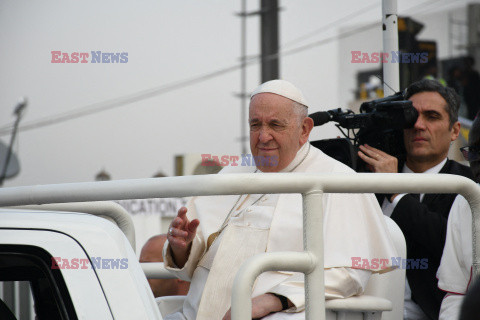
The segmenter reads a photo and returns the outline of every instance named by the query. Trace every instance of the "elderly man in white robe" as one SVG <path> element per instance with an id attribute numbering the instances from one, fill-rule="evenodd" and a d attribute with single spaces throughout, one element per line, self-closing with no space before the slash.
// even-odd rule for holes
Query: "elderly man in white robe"
<path id="1" fill-rule="evenodd" d="M 236 272 L 246 259 L 258 253 L 281 251 L 303 251 L 302 221 L 302 199 L 300 194 L 246 194 L 239 196 L 196 197 L 191 200 L 186 208 L 181 208 L 169 227 L 168 240 L 164 247 L 165 267 L 184 280 L 191 281 L 190 290 L 181 311 L 170 315 L 165 319 L 230 319 L 231 289 Z M 259 86 L 252 94 L 249 109 L 250 145 L 252 154 L 257 161 L 255 166 L 226 167 L 218 174 L 243 173 L 267 174 L 274 172 L 330 173 L 355 173 L 349 168 L 310 145 L 308 140 L 314 121 L 308 117 L 307 103 L 302 93 L 289 82 L 282 80 L 272 80 Z M 396 253 L 384 222 L 382 212 L 373 194 L 324 194 L 325 279 L 326 299 L 341 298 L 362 294 L 372 272 L 388 271 L 391 267 L 391 259 Z M 265 272 L 257 279 L 252 295 L 252 318 L 275 319 L 305 319 L 304 275 L 292 272 Z M 355 268 L 352 262 L 360 259 L 387 259 L 389 263 L 381 266 L 372 264 Z"/>

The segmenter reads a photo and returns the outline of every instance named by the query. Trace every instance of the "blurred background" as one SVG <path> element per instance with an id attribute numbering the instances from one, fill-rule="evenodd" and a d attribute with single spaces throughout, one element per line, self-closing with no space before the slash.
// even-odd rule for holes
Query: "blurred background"
<path id="1" fill-rule="evenodd" d="M 16 118 L 14 111 L 22 96 L 29 101 L 22 115 L 13 149 L 19 164 L 19 173 L 4 181 L 5 186 L 91 181 L 103 171 L 112 179 L 145 178 L 158 174 L 171 175 L 187 173 L 186 167 L 195 167 L 195 163 L 182 165 L 184 155 L 207 153 L 221 155 L 248 152 L 248 140 L 242 139 L 248 132 L 242 111 L 249 103 L 240 96 L 247 94 L 261 82 L 261 1 L 128 1 L 64 1 L 48 0 L 39 2 L 4 0 L 0 2 L 0 133 L 0 141 L 8 147 Z M 381 80 L 370 77 L 381 70 L 381 63 L 352 63 L 352 51 L 381 52 L 381 1 L 360 2 L 351 0 L 327 2 L 301 0 L 265 1 L 269 5 L 277 4 L 278 77 L 291 81 L 301 89 L 311 105 L 310 112 L 358 105 L 357 100 L 381 96 Z M 429 52 L 429 68 L 422 64 L 406 72 L 404 83 L 431 73 L 435 77 L 458 83 L 460 92 L 462 79 L 454 77 L 464 69 L 463 58 L 471 54 L 478 59 L 480 18 L 478 1 L 445 0 L 421 1 L 398 1 L 399 17 L 405 17 L 404 22 L 399 21 L 401 50 L 411 52 L 420 49 Z M 87 63 L 52 63 L 52 51 L 79 52 L 128 53 L 128 63 L 91 63 L 91 53 Z M 332 123 L 313 130 L 312 140 L 334 137 L 340 134 Z M 242 51 L 247 62 L 242 80 Z M 242 38 L 242 22 L 246 31 Z"/>

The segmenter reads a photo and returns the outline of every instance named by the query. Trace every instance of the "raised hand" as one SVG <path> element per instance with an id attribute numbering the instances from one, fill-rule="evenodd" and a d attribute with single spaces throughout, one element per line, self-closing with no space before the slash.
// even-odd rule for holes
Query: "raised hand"
<path id="1" fill-rule="evenodd" d="M 187 260 L 191 244 L 196 234 L 196 230 L 200 222 L 196 219 L 189 221 L 186 215 L 187 211 L 187 208 L 183 207 L 179 209 L 177 216 L 171 223 L 168 232 L 167 239 L 170 245 L 175 263 L 177 267 L 182 268 Z"/>

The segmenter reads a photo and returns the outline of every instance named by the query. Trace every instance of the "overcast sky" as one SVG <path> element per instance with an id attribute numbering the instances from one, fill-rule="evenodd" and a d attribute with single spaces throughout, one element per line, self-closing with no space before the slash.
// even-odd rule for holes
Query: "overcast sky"
<path id="1" fill-rule="evenodd" d="M 241 7 L 241 1 L 149 1 L 52 1 L 1 0 L 0 5 L 0 131 L 14 122 L 13 110 L 19 98 L 25 95 L 29 103 L 21 124 L 30 124 L 92 105 L 100 106 L 107 102 L 151 89 L 158 89 L 237 65 L 240 53 L 240 19 L 235 14 Z M 93 114 L 63 122 L 19 132 L 15 150 L 22 166 L 18 176 L 5 182 L 5 186 L 91 181 L 102 168 L 109 172 L 113 179 L 146 178 L 161 170 L 168 175 L 174 174 L 174 155 L 190 153 L 240 154 L 240 100 L 233 95 L 240 89 L 240 73 L 237 69 L 212 78 L 168 91 L 156 91 L 155 95 Z M 280 18 L 280 41 L 283 51 L 335 36 L 339 27 L 381 20 L 381 1 L 360 2 L 352 0 L 322 1 L 282 0 Z M 338 60 L 338 41 L 332 41 L 281 58 L 281 77 L 296 84 L 310 102 L 311 112 L 345 106 L 339 104 L 354 98 L 351 93 L 339 89 Z M 51 51 L 128 53 L 128 63 L 73 64 L 52 62 Z M 259 54 L 259 17 L 248 17 L 248 55 Z M 260 84 L 259 63 L 248 66 L 248 92 Z M 313 139 L 332 137 L 338 132 L 331 126 L 314 129 Z M 418 0 L 399 1 L 399 12 L 418 4 Z M 433 7 L 446 6 L 451 0 L 423 1 Z M 260 1 L 248 1 L 248 11 L 257 10 Z M 7 145 L 11 135 L 2 134 L 0 140 Z M 354 12 L 363 12 L 357 18 L 348 17 Z"/>

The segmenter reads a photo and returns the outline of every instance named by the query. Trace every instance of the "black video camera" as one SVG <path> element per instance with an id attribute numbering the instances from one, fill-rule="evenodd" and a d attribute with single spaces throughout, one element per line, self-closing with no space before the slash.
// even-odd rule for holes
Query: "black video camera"
<path id="1" fill-rule="evenodd" d="M 327 112 L 330 116 L 329 121 L 333 121 L 339 124 L 335 124 L 346 138 L 322 140 L 311 142 L 312 145 L 320 149 L 328 155 L 348 165 L 358 172 L 367 172 L 365 164 L 357 155 L 359 145 L 367 144 L 398 158 L 401 161 L 405 160 L 406 152 L 403 137 L 403 129 L 409 128 L 413 127 L 418 117 L 418 112 L 413 106 L 411 101 L 405 100 L 403 92 L 399 92 L 391 96 L 362 103 L 359 114 L 354 114 L 351 110 L 345 111 L 338 109 L 331 110 Z M 347 133 L 343 129 L 347 129 Z"/>

